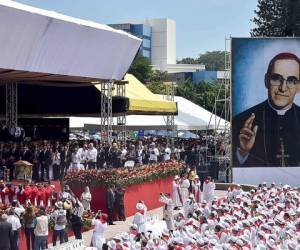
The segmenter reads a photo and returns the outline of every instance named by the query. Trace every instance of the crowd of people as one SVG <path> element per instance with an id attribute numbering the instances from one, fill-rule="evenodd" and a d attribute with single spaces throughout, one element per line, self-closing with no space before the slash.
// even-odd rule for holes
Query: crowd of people
<path id="1" fill-rule="evenodd" d="M 77 198 L 66 184 L 63 191 L 56 193 L 53 186 L 46 184 L 43 186 L 40 182 L 39 184 L 27 184 L 23 187 L 20 185 L 16 187 L 11 186 L 11 192 L 6 194 L 5 191 L 1 201 L 2 206 L 0 212 L 0 250 L 20 250 L 20 237 L 21 229 L 24 229 L 26 241 L 27 250 L 35 249 L 33 250 L 47 249 L 50 242 L 48 241 L 49 229 L 53 230 L 52 239 L 53 246 L 56 246 L 57 238 L 59 238 L 60 244 L 68 241 L 68 231 L 71 227 L 76 239 L 82 239 L 83 213 L 91 213 L 90 208 L 92 197 L 88 187 L 87 186 L 81 196 Z M 7 184 L 1 181 L 1 190 L 7 189 Z"/>
<path id="2" fill-rule="evenodd" d="M 105 243 L 104 233 L 107 226 L 107 215 L 100 214 L 94 220 L 98 220 L 93 244 L 99 249 L 145 249 L 149 250 L 186 249 L 245 250 L 250 249 L 265 250 L 298 250 L 300 245 L 300 188 L 294 189 L 287 185 L 279 186 L 263 184 L 247 192 L 243 191 L 240 185 L 234 184 L 230 186 L 227 196 L 222 198 L 217 198 L 213 196 L 214 185 L 208 177 L 205 185 L 209 186 L 208 190 L 204 189 L 199 201 L 195 196 L 198 191 L 193 187 L 188 196 L 183 199 L 183 209 L 175 213 L 176 205 L 177 188 L 173 193 L 173 197 L 169 194 L 160 194 L 159 200 L 164 204 L 163 215 L 165 226 L 155 232 L 147 229 L 147 207 L 142 201 L 136 204 L 137 211 L 128 232 L 124 232 Z M 180 180 L 176 176 L 174 183 L 180 182 L 185 183 L 185 179 Z"/>
<path id="3" fill-rule="evenodd" d="M 197 166 L 204 164 L 206 156 L 214 153 L 214 147 L 212 142 L 208 143 L 206 139 L 200 140 L 190 140 L 180 139 L 176 140 L 173 148 L 169 145 L 166 138 L 151 138 L 153 137 L 127 141 L 126 144 L 120 142 L 114 142 L 110 144 L 104 143 L 97 141 L 72 141 L 65 143 L 58 141 L 44 141 L 0 143 L 0 179 L 3 179 L 4 172 L 4 168 L 9 170 L 10 181 L 14 176 L 14 163 L 19 160 L 27 161 L 33 164 L 32 171 L 32 180 L 37 181 L 41 181 L 53 179 L 55 180 L 62 179 L 67 169 L 84 169 L 105 168 L 132 167 L 175 159 L 184 162 L 189 165 Z"/>

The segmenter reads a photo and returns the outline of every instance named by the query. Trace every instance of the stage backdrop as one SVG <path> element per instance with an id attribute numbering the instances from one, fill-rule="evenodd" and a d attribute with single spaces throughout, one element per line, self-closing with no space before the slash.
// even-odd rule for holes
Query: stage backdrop
<path id="1" fill-rule="evenodd" d="M 232 52 L 232 147 L 233 181 L 238 182 L 256 184 L 264 181 L 288 183 L 294 185 L 299 185 L 297 181 L 300 176 L 300 107 L 300 96 L 299 92 L 300 88 L 300 38 L 233 38 L 231 46 Z"/>

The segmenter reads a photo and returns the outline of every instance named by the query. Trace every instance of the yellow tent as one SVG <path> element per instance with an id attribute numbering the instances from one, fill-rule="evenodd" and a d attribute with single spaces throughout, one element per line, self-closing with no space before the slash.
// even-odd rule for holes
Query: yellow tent
<path id="1" fill-rule="evenodd" d="M 128 82 L 125 86 L 125 92 L 126 98 L 129 102 L 126 109 L 126 114 L 139 114 L 158 115 L 177 114 L 178 110 L 177 109 L 177 103 L 165 100 L 160 96 L 154 94 L 142 83 L 134 76 L 131 74 L 125 74 L 124 80 Z M 115 88 L 113 95 L 116 97 L 116 90 Z M 100 86 L 96 86 L 99 90 L 100 90 Z"/>

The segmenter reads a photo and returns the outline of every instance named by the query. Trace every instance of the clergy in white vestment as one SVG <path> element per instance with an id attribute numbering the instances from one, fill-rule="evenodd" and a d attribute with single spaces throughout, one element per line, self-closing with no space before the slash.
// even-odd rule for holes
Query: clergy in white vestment
<path id="1" fill-rule="evenodd" d="M 81 201 L 83 205 L 85 211 L 89 211 L 91 210 L 90 205 L 92 198 L 92 194 L 91 196 L 90 190 L 88 186 L 86 186 L 84 191 L 81 196 Z"/>
<path id="2" fill-rule="evenodd" d="M 173 182 L 173 188 L 172 186 L 173 190 L 173 198 L 174 208 L 177 209 L 177 208 L 182 206 L 183 205 L 182 202 L 182 198 L 180 185 L 179 181 L 180 183 L 180 178 L 179 176 L 175 176 Z"/>
<path id="3" fill-rule="evenodd" d="M 194 205 L 195 203 L 194 196 L 191 194 L 188 199 L 184 202 L 183 208 L 183 212 L 185 219 L 188 219 L 188 215 L 191 214 L 193 214 L 194 210 Z"/>
<path id="4" fill-rule="evenodd" d="M 187 180 L 187 175 L 184 175 L 183 178 L 181 185 L 181 192 L 183 205 L 185 202 L 189 197 L 189 191 L 190 183 L 188 179 Z"/>
<path id="5" fill-rule="evenodd" d="M 195 199 L 197 203 L 200 203 L 201 201 L 201 183 L 199 179 L 199 176 L 197 175 L 196 174 L 195 179 L 192 184 L 193 186 L 193 190 Z"/>
<path id="6" fill-rule="evenodd" d="M 138 228 L 137 229 L 138 233 L 145 233 L 146 227 L 145 228 L 146 218 L 146 210 L 147 210 L 145 206 L 142 202 L 138 202 L 136 206 L 137 211 L 135 215 L 134 216 L 133 221 L 132 223 L 137 225 Z"/>
<path id="7" fill-rule="evenodd" d="M 210 206 L 214 198 L 215 194 L 215 184 L 211 177 L 209 175 L 203 184 L 203 200 L 205 200 Z"/>
<path id="8" fill-rule="evenodd" d="M 164 194 L 162 193 L 161 192 L 159 201 L 163 203 L 164 204 L 163 211 L 163 218 L 165 221 L 167 225 L 167 228 L 171 231 L 173 231 L 175 229 L 174 222 L 173 209 L 174 211 L 174 205 L 169 193 Z"/>
<path id="9" fill-rule="evenodd" d="M 107 215 L 105 214 L 101 214 L 103 215 L 97 215 L 92 221 L 92 225 L 94 225 L 94 231 L 92 237 L 92 245 L 98 249 L 96 250 L 102 250 L 103 244 L 105 243 L 105 239 L 104 234 L 107 228 Z"/>

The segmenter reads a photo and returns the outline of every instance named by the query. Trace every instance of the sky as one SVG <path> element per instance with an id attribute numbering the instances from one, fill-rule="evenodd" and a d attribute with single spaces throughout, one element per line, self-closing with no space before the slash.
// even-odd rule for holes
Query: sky
<path id="1" fill-rule="evenodd" d="M 121 23 L 132 19 L 161 18 L 169 18 L 176 21 L 177 51 L 177 60 L 187 57 L 197 57 L 207 51 L 225 50 L 225 37 L 248 37 L 250 31 L 254 26 L 250 19 L 254 18 L 254 11 L 257 5 L 257 0 L 146 0 L 55 0 L 16 0 L 19 2 L 33 6 L 58 12 L 71 16 L 94 21 L 105 24 L 112 23 Z"/>

